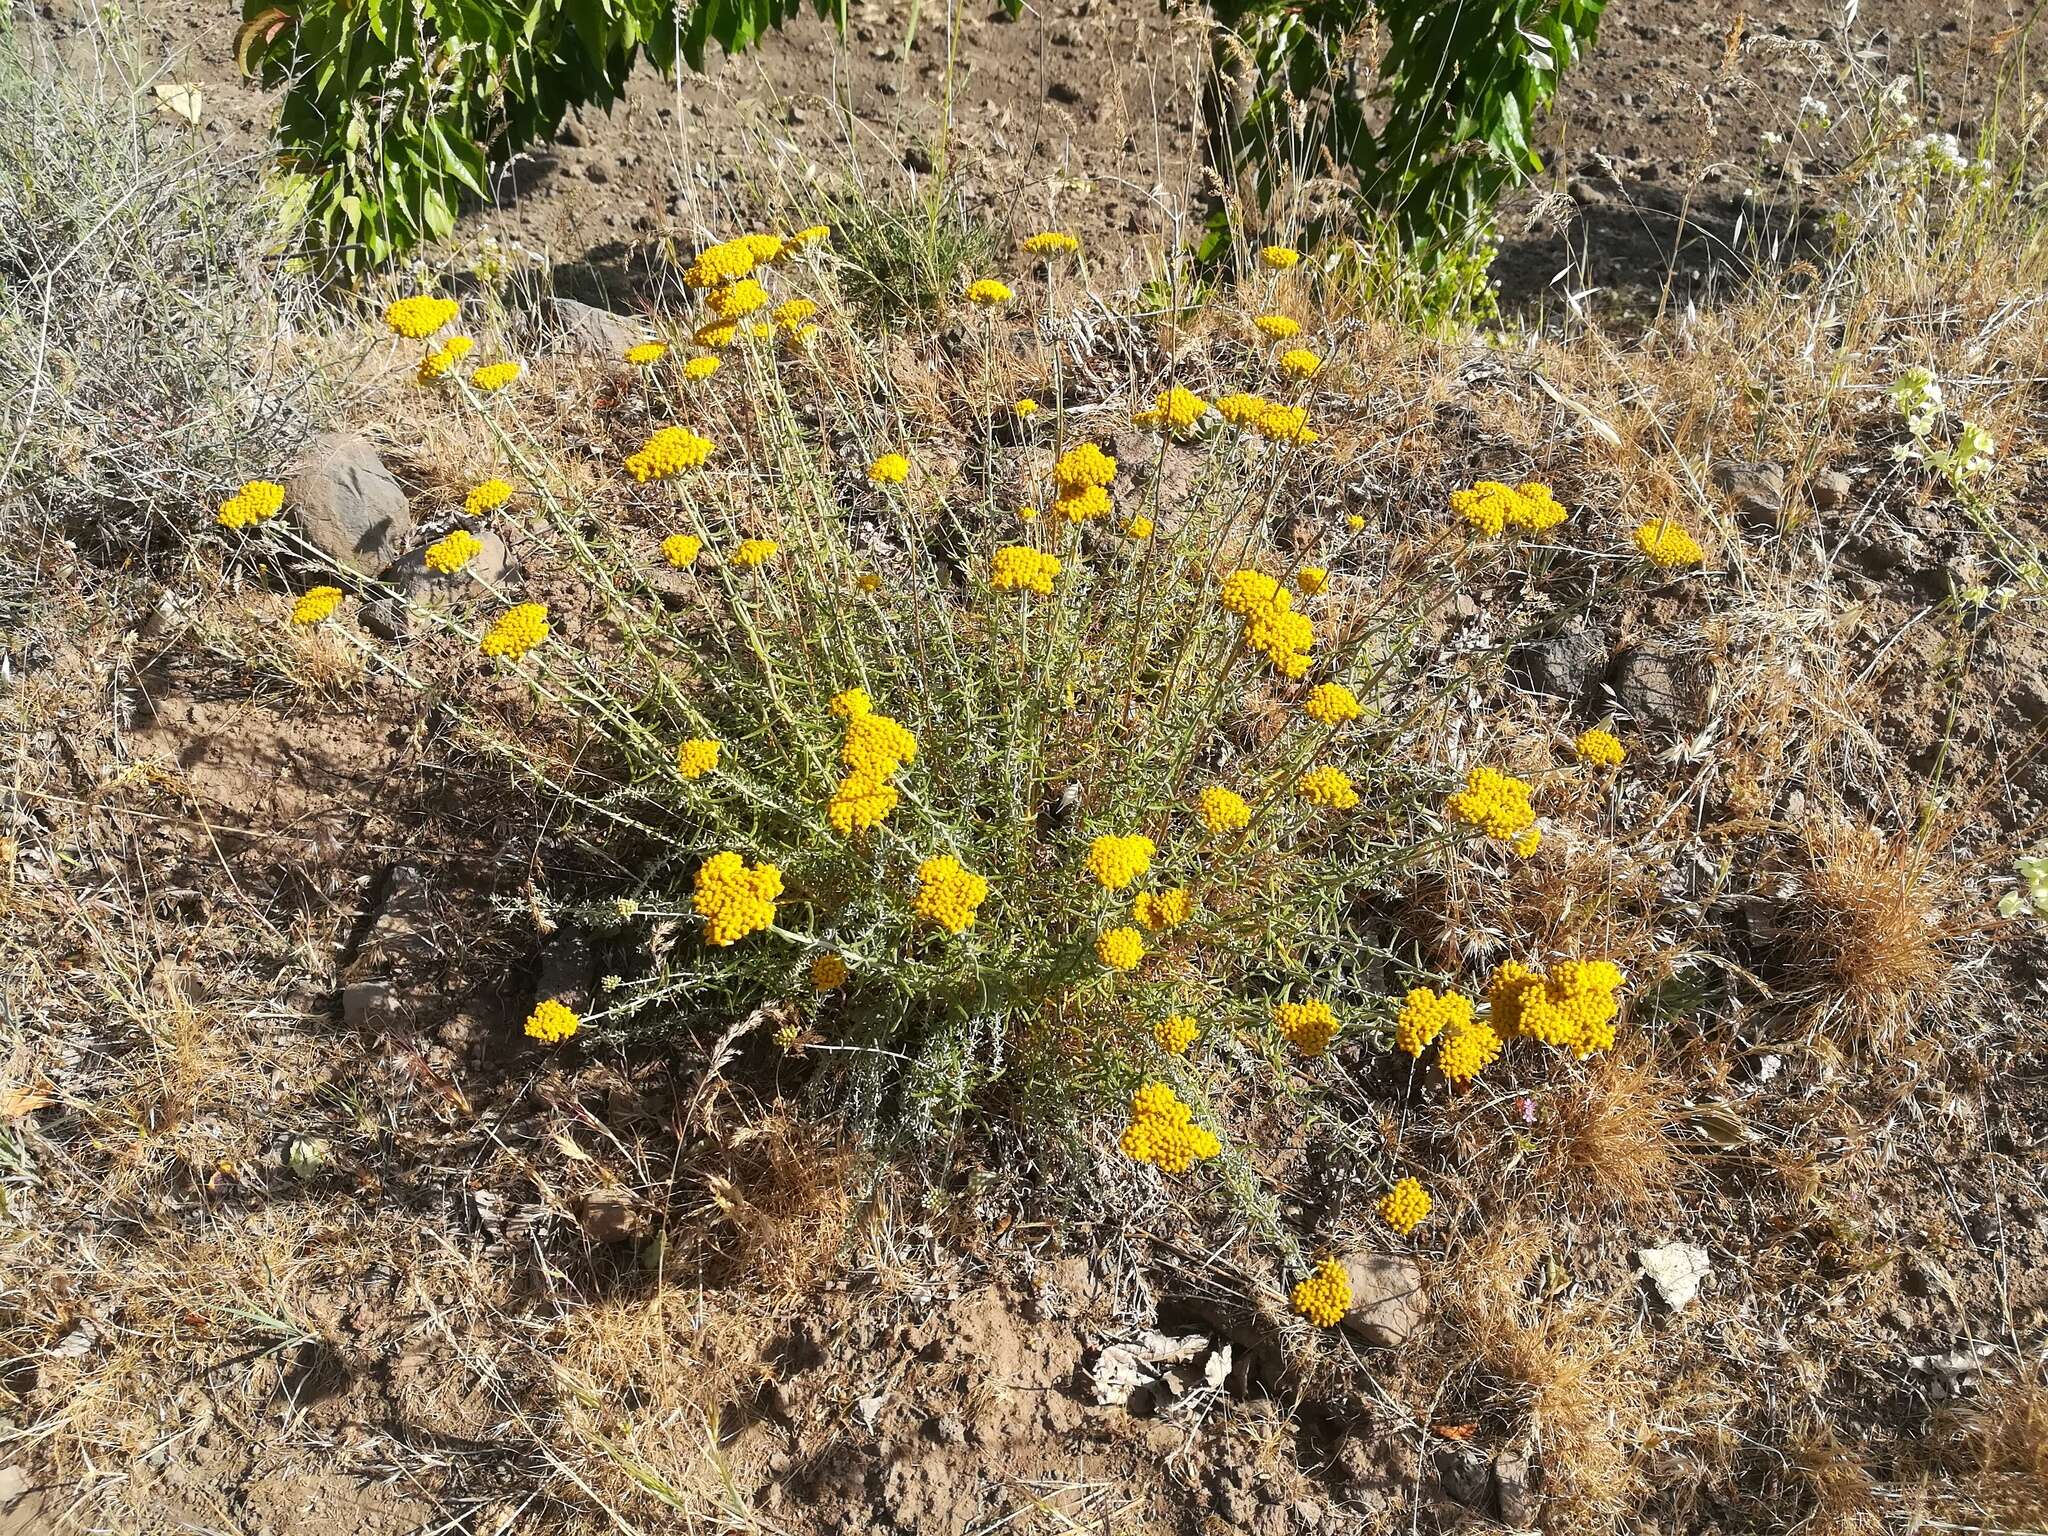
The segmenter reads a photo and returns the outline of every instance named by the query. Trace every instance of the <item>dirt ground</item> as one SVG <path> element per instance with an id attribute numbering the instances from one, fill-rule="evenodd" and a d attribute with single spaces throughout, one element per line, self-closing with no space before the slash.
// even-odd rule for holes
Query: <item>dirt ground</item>
<path id="1" fill-rule="evenodd" d="M 593 1529 L 988 1536 L 1001 1529 L 1283 1535 L 1532 1526 L 1545 1425 L 1573 1415 L 1590 1468 L 1603 1444 L 1641 1448 L 1646 1531 L 1827 1530 L 1843 1433 L 1897 1495 L 1894 1522 L 1961 1511 L 1920 1448 L 1979 1387 L 1992 1350 L 2035 1359 L 2048 1332 L 2048 1112 L 2038 1054 L 2014 1049 L 2048 1003 L 2041 946 L 1982 944 L 1989 875 L 2044 826 L 2048 631 L 2027 605 L 1977 631 L 1953 621 L 1950 593 L 1994 568 L 1989 536 L 1889 458 L 1883 422 L 1863 416 L 1833 430 L 1827 463 L 1791 464 L 1795 509 L 1827 468 L 1849 487 L 1815 523 L 1741 533 L 1747 560 L 1787 583 L 1777 608 L 1654 588 L 1610 609 L 1594 639 L 1600 662 L 1654 652 L 1715 704 L 1654 734 L 1659 801 L 1616 811 L 1656 860 L 1631 876 L 1728 940 L 1708 991 L 1746 1024 L 1711 1042 L 1717 1077 L 1699 1079 L 1684 997 L 1644 1000 L 1646 1050 L 1594 1081 L 1463 1102 L 1442 1135 L 1447 1210 L 1484 1171 L 1621 1143 L 1588 1116 L 1654 1112 L 1683 1171 L 1635 1200 L 1597 1159 L 1559 1192 L 1555 1248 L 1469 1220 L 1417 1244 L 1437 1323 L 1468 1362 L 1447 1370 L 1419 1322 L 1412 1351 L 1310 1336 L 1267 1276 L 1235 1272 L 1192 1212 L 1161 1202 L 1098 1232 L 963 1164 L 890 1177 L 804 1127 L 802 1055 L 772 1047 L 764 1019 L 675 1049 L 544 1054 L 516 1035 L 539 974 L 565 958 L 527 916 L 533 876 L 562 852 L 496 800 L 493 773 L 453 748 L 436 700 L 310 655 L 292 687 L 234 635 L 274 594 L 237 590 L 220 614 L 56 595 L 13 707 L 6 916 L 20 923 L 8 1007 L 30 1026 L 0 1079 L 0 1173 L 37 1224 L 17 1248 L 51 1283 L 0 1285 L 0 1530 L 399 1536 Z M 1509 302 L 1557 313 L 1590 286 L 1634 304 L 1705 302 L 1746 260 L 1742 188 L 1758 184 L 1787 228 L 1824 175 L 1761 141 L 1841 84 L 1810 52 L 1832 23 L 1818 9 L 1621 0 L 1546 133 L 1563 205 L 1526 203 L 1502 257 Z M 726 229 L 759 180 L 847 158 L 822 81 L 852 101 L 858 158 L 891 179 L 935 153 L 945 62 L 939 17 L 897 58 L 903 15 L 867 7 L 844 45 L 814 20 L 680 88 L 649 78 L 508 177 L 504 199 L 463 231 L 543 254 L 607 298 L 649 241 Z M 1061 222 L 1142 277 L 1188 208 L 1199 34 L 1150 8 L 1082 2 L 1059 12 L 959 15 L 953 136 L 962 192 L 1016 227 Z M 1823 794 L 1800 751 L 1820 719 L 1845 739 L 1853 807 L 1910 824 L 1891 772 L 1943 779 L 1941 844 L 1970 849 L 1966 875 L 1931 898 L 1962 962 L 1957 1038 L 1869 1069 L 1825 1043 L 1746 1028 L 1806 983 L 1786 931 L 1786 836 Z M 1681 494 L 1672 469 L 1616 468 L 1521 362 L 1462 356 L 1449 375 L 1372 333 L 1346 338 L 1355 416 L 1329 428 L 1349 499 L 1400 534 L 1453 483 L 1515 461 L 1619 526 Z M 1934 127 L 1979 122 L 2016 2 L 1866 6 L 1856 24 L 1858 82 L 1913 75 Z M 1544 359 L 1616 421 L 1646 397 L 1689 425 L 1688 452 L 1789 454 L 1753 400 L 1719 401 L 1691 374 Z M 226 69 L 232 18 L 158 7 L 132 35 L 208 91 L 207 134 L 248 142 L 263 104 Z M 1569 601 L 1506 575 L 1435 641 L 1449 658 L 1545 628 Z M 1976 354 L 2007 441 L 2026 442 L 2042 411 L 2006 312 Z M 1673 1313 L 1639 1271 L 1640 1248 L 1697 1242 L 1715 1266 L 1697 1310 Z M 1120 1349 L 1185 1358 L 1132 1400 L 1103 1402 L 1104 1358 Z M 416 498 L 454 492 L 464 470 L 418 443 L 390 457 Z M 2042 460 L 2031 449 L 2004 488 L 2018 534 L 2039 543 Z M 1441 944 L 1457 918 L 1425 892 L 1383 917 Z M 1316 1152 L 1290 1125 L 1272 1145 L 1275 1180 L 1305 1188 Z M 1375 1114 L 1399 1096 L 1363 1057 L 1342 1062 Z M 1488 705 L 1544 720 L 1519 688 L 1488 678 Z M 1314 1221 L 1356 1222 L 1357 1194 L 1335 1190 Z M 1805 686 L 1754 686 L 1765 657 Z M 1784 1438 L 1747 1444 L 1757 1413 Z"/>
<path id="2" fill-rule="evenodd" d="M 1200 11 L 1082 0 L 1031 7 L 1014 23 L 998 7 L 924 11 L 907 54 L 905 8 L 857 2 L 846 37 L 808 13 L 751 55 L 713 61 L 709 76 L 670 83 L 643 69 L 611 112 L 581 113 L 554 144 L 533 149 L 500 178 L 497 204 L 466 223 L 458 248 L 493 239 L 564 269 L 564 289 L 630 309 L 635 256 L 666 237 L 688 243 L 731 226 L 739 208 L 762 191 L 795 200 L 821 167 L 855 166 L 870 189 L 928 175 L 942 159 L 961 202 L 1017 232 L 1057 224 L 1087 239 L 1099 275 L 1115 283 L 1149 277 L 1188 228 L 1199 178 L 1198 85 L 1206 54 Z M 1541 127 L 1552 195 L 1519 198 L 1503 220 L 1499 277 L 1510 309 L 1546 314 L 1710 302 L 1753 266 L 1794 260 L 1835 175 L 1850 164 L 1849 138 L 1820 121 L 1849 122 L 1877 92 L 1899 89 L 1930 131 L 1954 131 L 1967 146 L 1997 110 L 1998 73 L 2029 6 L 2022 0 L 1870 0 L 1845 33 L 1841 7 L 1816 3 L 1694 4 L 1684 0 L 1614 0 L 1593 51 Z M 207 134 L 259 154 L 269 104 L 233 67 L 229 9 L 145 0 L 122 26 L 145 66 L 204 87 Z M 59 32 L 80 25 L 67 0 L 57 0 L 49 22 Z"/>

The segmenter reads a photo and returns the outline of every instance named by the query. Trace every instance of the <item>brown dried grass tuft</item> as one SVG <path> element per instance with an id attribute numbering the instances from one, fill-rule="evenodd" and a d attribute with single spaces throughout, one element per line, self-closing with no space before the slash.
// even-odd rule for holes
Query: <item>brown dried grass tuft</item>
<path id="1" fill-rule="evenodd" d="M 1940 1004 L 1948 992 L 1953 965 L 1948 942 L 1952 935 L 1945 913 L 1951 893 L 1946 871 L 1926 848 L 1906 838 L 1887 839 L 1873 828 L 1835 823 L 1809 833 L 1806 848 L 1808 867 L 1791 910 L 1791 955 L 1796 967 L 1810 972 L 1841 1009 L 1854 1037 L 1886 1036 L 1898 1033 L 1915 1013 Z"/>
<path id="2" fill-rule="evenodd" d="M 1978 1404 L 1944 1414 L 1937 1421 L 1937 1433 L 1943 1437 L 1938 1456 L 1955 1478 L 1959 1489 L 2001 1527 L 2031 1530 L 2048 1528 L 2048 1377 L 1989 1385 Z"/>
<path id="3" fill-rule="evenodd" d="M 1640 1211 L 1670 1197 L 1684 1170 L 1683 1157 L 1669 1130 L 1678 1094 L 1676 1086 L 1653 1065 L 1638 1040 L 1595 1061 L 1582 1081 L 1550 1099 L 1535 1166 L 1568 1208 L 1587 1214 L 1613 1210 Z"/>

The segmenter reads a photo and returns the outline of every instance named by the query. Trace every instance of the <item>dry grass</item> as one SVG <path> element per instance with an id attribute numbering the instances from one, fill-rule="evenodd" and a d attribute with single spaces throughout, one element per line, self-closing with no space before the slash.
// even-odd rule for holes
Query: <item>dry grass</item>
<path id="1" fill-rule="evenodd" d="M 1645 1049 L 1638 1040 L 1590 1064 L 1582 1079 L 1549 1098 L 1532 1176 L 1553 1189 L 1568 1208 L 1580 1213 L 1642 1212 L 1671 1197 L 1684 1172 L 1684 1159 L 1670 1129 L 1679 1091 L 1675 1083 L 1646 1059 Z"/>
<path id="2" fill-rule="evenodd" d="M 1807 863 L 1792 908 L 1791 948 L 1795 967 L 1820 978 L 1829 1014 L 1840 1017 L 1851 1040 L 1887 1040 L 1940 1008 L 1947 995 L 1952 969 L 1953 903 L 1959 898 L 1952 873 L 1920 844 L 1900 837 L 1888 839 L 1871 827 L 1829 823 L 1808 834 L 1804 846 Z"/>
<path id="3" fill-rule="evenodd" d="M 1937 1456 L 1942 1467 L 1956 1478 L 1956 1491 L 1975 1503 L 1993 1523 L 2016 1530 L 2048 1528 L 2048 1379 L 2037 1373 L 2031 1376 L 1989 1384 L 1979 1402 L 1942 1413 L 1935 1426 Z"/>

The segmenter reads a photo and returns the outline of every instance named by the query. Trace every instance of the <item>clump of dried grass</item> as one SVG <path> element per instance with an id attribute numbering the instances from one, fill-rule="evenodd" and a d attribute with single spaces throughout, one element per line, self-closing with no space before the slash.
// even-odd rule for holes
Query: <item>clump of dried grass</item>
<path id="1" fill-rule="evenodd" d="M 1978 1403 L 1944 1413 L 1937 1421 L 1938 1455 L 1943 1466 L 1956 1480 L 1957 1488 L 2001 1527 L 2030 1530 L 2048 1528 L 2048 1378 L 2037 1377 L 1988 1385 Z"/>
<path id="2" fill-rule="evenodd" d="M 1949 991 L 1953 962 L 1948 946 L 1952 932 L 1947 914 L 1947 872 L 1924 845 L 1906 838 L 1887 839 L 1873 828 L 1836 823 L 1809 832 L 1805 851 L 1808 865 L 1790 910 L 1793 965 L 1817 979 L 1858 1038 L 1893 1035 L 1916 1014 L 1939 1005 Z"/>
<path id="3" fill-rule="evenodd" d="M 1534 1165 L 1570 1209 L 1588 1213 L 1612 1210 L 1642 1210 L 1670 1197 L 1683 1172 L 1683 1159 L 1669 1129 L 1677 1096 L 1675 1086 L 1648 1060 L 1639 1043 L 1596 1060 L 1582 1081 L 1547 1100 L 1541 1153 Z"/>

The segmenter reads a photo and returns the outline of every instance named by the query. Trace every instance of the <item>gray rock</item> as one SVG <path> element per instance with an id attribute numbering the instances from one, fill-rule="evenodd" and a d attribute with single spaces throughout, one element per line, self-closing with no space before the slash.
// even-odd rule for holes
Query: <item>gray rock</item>
<path id="1" fill-rule="evenodd" d="M 1746 526 L 1775 528 L 1781 525 L 1785 504 L 1785 484 L 1783 468 L 1775 464 L 1723 462 L 1715 466 L 1713 474 L 1716 485 L 1735 502 L 1739 517 Z"/>
<path id="2" fill-rule="evenodd" d="M 1550 637 L 1520 646 L 1509 659 L 1509 679 L 1528 691 L 1564 698 L 1580 705 L 1592 699 L 1606 671 L 1609 658 L 1605 640 L 1584 627 L 1575 626 Z"/>
<path id="3" fill-rule="evenodd" d="M 542 941 L 536 987 L 536 1001 L 555 999 L 580 1015 L 588 1010 L 596 984 L 597 956 L 590 935 L 572 924 L 562 923 Z"/>
<path id="4" fill-rule="evenodd" d="M 308 446 L 288 486 L 288 505 L 295 526 L 308 541 L 338 563 L 365 574 L 380 570 L 391 561 L 411 535 L 413 524 L 405 493 L 383 463 L 377 449 L 366 439 L 351 433 L 330 433 L 317 436 Z"/>
<path id="5" fill-rule="evenodd" d="M 1697 728 L 1700 690 L 1691 667 L 1679 659 L 1649 647 L 1629 650 L 1616 657 L 1608 676 L 1608 684 L 1622 710 L 1641 730 L 1680 735 Z"/>
<path id="6" fill-rule="evenodd" d="M 1680 1242 L 1672 1242 L 1653 1248 L 1638 1249 L 1635 1256 L 1642 1273 L 1650 1280 L 1660 1300 L 1673 1312 L 1681 1311 L 1697 1298 L 1701 1282 L 1712 1274 L 1712 1266 L 1706 1250 L 1696 1245 Z"/>
<path id="7" fill-rule="evenodd" d="M 1852 486 L 1850 477 L 1840 470 L 1829 470 L 1821 473 L 1814 478 L 1809 487 L 1809 499 L 1817 510 L 1830 510 L 1840 507 L 1847 502 Z"/>
<path id="8" fill-rule="evenodd" d="M 1352 1289 L 1353 1302 L 1342 1323 L 1370 1344 L 1393 1349 L 1405 1343 L 1428 1314 L 1428 1302 L 1421 1268 L 1415 1260 L 1402 1254 L 1364 1253 L 1349 1256 L 1342 1261 Z"/>
<path id="9" fill-rule="evenodd" d="M 1496 1457 L 1493 1467 L 1493 1489 L 1497 1508 L 1503 1523 L 1516 1528 L 1530 1527 L 1534 1522 L 1537 1505 L 1533 1464 L 1528 1454 L 1519 1450 L 1504 1450 Z"/>
<path id="10" fill-rule="evenodd" d="M 471 529 L 482 546 L 467 567 L 451 576 L 440 575 L 425 564 L 426 545 L 410 550 L 382 571 L 378 580 L 400 592 L 408 601 L 434 604 L 446 602 L 460 595 L 476 593 L 479 582 L 501 585 L 510 567 L 509 550 L 503 538 L 493 531 Z"/>
<path id="11" fill-rule="evenodd" d="M 1474 1508 L 1479 1508 L 1487 1502 L 1490 1485 L 1489 1466 L 1485 1458 L 1461 1446 L 1439 1448 L 1435 1457 L 1435 1468 L 1439 1484 L 1445 1495 L 1456 1502 Z"/>
<path id="12" fill-rule="evenodd" d="M 626 349 L 647 338 L 643 327 L 629 317 L 574 299 L 557 297 L 551 305 L 552 331 L 550 350 L 614 360 L 621 359 Z"/>

